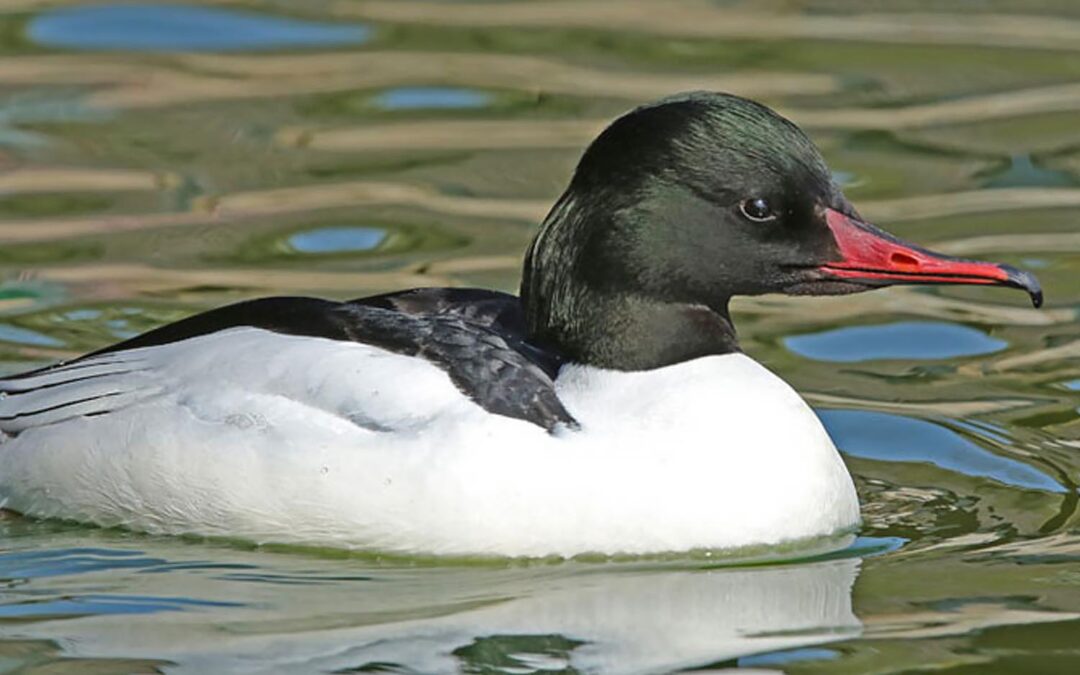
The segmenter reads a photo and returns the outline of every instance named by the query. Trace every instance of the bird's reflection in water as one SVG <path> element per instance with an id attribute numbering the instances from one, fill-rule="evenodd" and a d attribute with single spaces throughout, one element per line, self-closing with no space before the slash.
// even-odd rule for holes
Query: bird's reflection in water
<path id="1" fill-rule="evenodd" d="M 417 669 L 439 671 L 467 670 L 471 672 L 553 670 L 613 673 L 664 672 L 731 660 L 744 655 L 818 644 L 858 634 L 861 627 L 851 608 L 851 589 L 859 567 L 856 559 L 821 563 L 732 570 L 684 571 L 579 578 L 576 583 L 519 599 L 514 602 L 458 617 L 460 628 L 476 636 L 453 650 L 429 649 Z M 414 667 L 408 658 L 401 665 Z"/>
<path id="2" fill-rule="evenodd" d="M 139 658 L 169 663 L 170 673 L 243 672 L 247 673 L 378 672 L 423 673 L 528 673 L 532 672 L 655 673 L 729 665 L 741 657 L 806 647 L 858 636 L 862 627 L 852 610 L 851 594 L 861 561 L 855 557 L 807 562 L 702 569 L 700 562 L 637 562 L 430 566 L 275 554 L 256 551 L 230 551 L 226 560 L 201 558 L 198 547 L 180 550 L 164 543 L 160 550 L 62 549 L 55 553 L 63 561 L 94 554 L 63 577 L 72 597 L 123 598 L 128 604 L 140 598 L 156 598 L 159 610 L 138 615 L 87 612 L 65 618 L 44 612 L 38 622 L 25 615 L 16 635 L 0 627 L 0 638 L 51 640 L 62 646 L 61 659 Z M 115 558 L 142 570 L 115 586 L 111 567 Z M 21 589 L 31 594 L 39 580 L 30 578 Z"/>
<path id="3" fill-rule="evenodd" d="M 728 662 L 741 656 L 810 646 L 857 636 L 862 626 L 851 609 L 851 591 L 860 565 L 857 558 L 822 562 L 733 569 L 650 571 L 626 573 L 588 572 L 558 579 L 541 578 L 504 590 L 513 594 L 505 600 L 441 616 L 335 631 L 336 635 L 278 637 L 266 645 L 262 657 L 278 663 L 302 661 L 309 667 L 339 672 L 495 673 L 566 672 L 601 673 L 658 673 Z M 471 581 L 483 585 L 482 570 Z"/>

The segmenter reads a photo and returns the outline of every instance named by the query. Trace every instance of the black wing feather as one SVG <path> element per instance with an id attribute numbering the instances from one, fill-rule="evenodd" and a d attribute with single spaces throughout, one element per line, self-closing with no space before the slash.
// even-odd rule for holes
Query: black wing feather
<path id="1" fill-rule="evenodd" d="M 445 370 L 458 388 L 489 412 L 528 421 L 550 431 L 561 424 L 576 428 L 576 421 L 563 406 L 555 393 L 554 380 L 562 363 L 561 355 L 528 342 L 523 313 L 517 296 L 481 289 L 455 289 L 423 288 L 339 302 L 303 297 L 277 297 L 252 300 L 214 309 L 150 331 L 87 355 L 95 356 L 172 343 L 233 328 L 252 327 L 287 334 L 367 343 L 397 353 L 425 358 Z M 73 367 L 72 362 L 34 371 L 38 375 L 59 367 Z"/>

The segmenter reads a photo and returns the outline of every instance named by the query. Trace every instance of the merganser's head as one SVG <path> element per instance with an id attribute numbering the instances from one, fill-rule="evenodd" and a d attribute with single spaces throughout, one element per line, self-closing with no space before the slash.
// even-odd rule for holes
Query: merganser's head
<path id="1" fill-rule="evenodd" d="M 700 92 L 679 95 L 633 110 L 612 123 L 586 150 L 568 187 L 544 221 L 527 255 L 521 292 L 533 337 L 565 352 L 571 359 L 619 369 L 647 368 L 738 348 L 726 309 L 731 296 L 778 292 L 799 295 L 831 295 L 857 292 L 894 284 L 971 284 L 1008 286 L 1026 290 L 1037 307 L 1043 301 L 1040 287 L 1033 275 L 1010 266 L 944 256 L 905 242 L 864 221 L 836 185 L 818 150 L 797 126 L 761 104 L 728 94 Z"/>

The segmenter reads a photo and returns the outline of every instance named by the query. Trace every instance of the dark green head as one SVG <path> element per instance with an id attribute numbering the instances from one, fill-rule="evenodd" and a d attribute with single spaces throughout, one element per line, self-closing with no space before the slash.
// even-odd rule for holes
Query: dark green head
<path id="1" fill-rule="evenodd" d="M 846 293 L 897 282 L 992 283 L 1020 286 L 1037 293 L 1033 278 L 1010 268 L 948 258 L 905 244 L 863 222 L 835 184 L 818 150 L 795 125 L 759 103 L 728 94 L 697 92 L 671 97 L 634 110 L 613 122 L 586 150 L 569 185 L 543 223 L 527 254 L 521 291 L 532 337 L 577 361 L 616 369 L 643 369 L 738 349 L 726 307 L 732 296 L 779 292 L 798 294 Z"/>

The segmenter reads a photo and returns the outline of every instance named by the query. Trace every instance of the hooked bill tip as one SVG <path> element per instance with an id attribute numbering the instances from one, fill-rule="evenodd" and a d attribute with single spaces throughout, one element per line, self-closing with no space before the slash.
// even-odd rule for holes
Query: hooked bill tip
<path id="1" fill-rule="evenodd" d="M 1006 265 L 1000 266 L 1006 273 L 1008 284 L 1027 291 L 1034 307 L 1037 308 L 1041 307 L 1043 303 L 1043 292 L 1040 284 L 1035 276 L 1029 272 Z"/>

